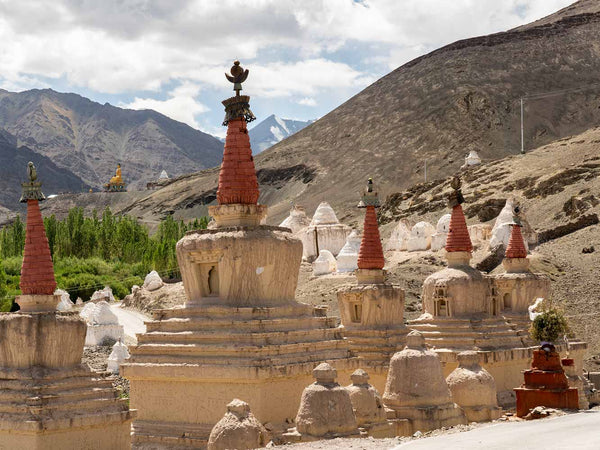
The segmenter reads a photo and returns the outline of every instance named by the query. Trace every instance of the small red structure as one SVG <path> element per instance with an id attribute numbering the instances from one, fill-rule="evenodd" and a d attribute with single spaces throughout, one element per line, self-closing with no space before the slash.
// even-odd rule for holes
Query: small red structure
<path id="1" fill-rule="evenodd" d="M 527 258 L 527 251 L 525 247 L 523 237 L 521 231 L 521 226 L 517 224 L 513 224 L 511 227 L 511 233 L 505 255 L 506 258 Z"/>
<path id="2" fill-rule="evenodd" d="M 538 349 L 533 352 L 532 368 L 524 372 L 524 384 L 515 390 L 517 402 L 517 417 L 525 417 L 534 407 L 541 406 L 568 409 L 578 409 L 579 404 L 577 388 L 570 388 L 561 363 L 560 357 L 552 345 L 547 345 L 547 350 Z"/>

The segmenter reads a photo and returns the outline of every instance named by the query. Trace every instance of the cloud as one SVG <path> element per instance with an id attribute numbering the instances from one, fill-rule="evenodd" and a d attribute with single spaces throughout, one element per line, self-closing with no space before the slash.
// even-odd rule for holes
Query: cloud
<path id="1" fill-rule="evenodd" d="M 145 109 L 153 109 L 171 118 L 187 124 L 197 129 L 201 128 L 196 119 L 196 115 L 209 111 L 207 107 L 195 99 L 200 91 L 200 87 L 192 83 L 185 82 L 169 92 L 167 100 L 159 100 L 151 98 L 135 98 L 132 102 L 120 105 L 121 107 L 138 110 Z"/>
<path id="2" fill-rule="evenodd" d="M 315 99 L 311 97 L 305 97 L 301 99 L 297 102 L 297 103 L 301 105 L 313 107 L 317 105 L 317 103 Z"/>
<path id="3" fill-rule="evenodd" d="M 321 115 L 391 70 L 422 54 L 459 39 L 505 30 L 532 21 L 568 5 L 573 0 L 302 0 L 101 0 L 0 0 L 0 64 L 4 88 L 23 89 L 51 84 L 58 79 L 72 90 L 78 89 L 135 99 L 126 103 L 133 108 L 153 108 L 196 127 L 207 108 L 197 99 L 200 88 L 220 95 L 230 90 L 222 75 L 234 57 L 250 68 L 251 76 L 244 86 L 245 92 L 268 99 L 285 99 L 295 105 L 314 106 L 317 114 Z M 174 85 L 190 87 L 191 92 L 165 91 Z M 216 124 L 221 120 L 213 110 L 212 122 Z"/>

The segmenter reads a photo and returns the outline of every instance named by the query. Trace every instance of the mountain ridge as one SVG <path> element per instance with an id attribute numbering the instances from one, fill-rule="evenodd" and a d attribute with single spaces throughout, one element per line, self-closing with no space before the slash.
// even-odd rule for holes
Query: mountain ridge
<path id="1" fill-rule="evenodd" d="M 222 143 L 213 137 L 152 110 L 130 110 L 107 104 L 100 104 L 75 93 L 62 93 L 49 89 L 33 89 L 21 92 L 0 91 L 0 126 L 18 138 L 20 144 L 25 145 L 34 151 L 50 158 L 60 167 L 67 169 L 76 174 L 92 187 L 99 188 L 113 176 L 117 163 L 122 163 L 125 180 L 133 188 L 140 188 L 157 178 L 161 170 L 177 175 L 218 165 L 222 154 Z"/>

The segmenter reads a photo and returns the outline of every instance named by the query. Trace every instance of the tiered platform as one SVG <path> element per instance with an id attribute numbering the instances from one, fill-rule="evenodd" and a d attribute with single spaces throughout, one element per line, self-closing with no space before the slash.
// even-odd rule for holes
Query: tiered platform
<path id="1" fill-rule="evenodd" d="M 227 404 L 234 398 L 239 398 L 249 403 L 256 417 L 263 423 L 270 423 L 276 432 L 284 430 L 296 415 L 303 389 L 312 382 L 312 369 L 320 362 L 327 361 L 338 369 L 345 379 L 358 367 L 358 359 L 350 356 L 350 351 L 335 318 L 326 317 L 322 309 L 292 301 L 288 306 L 271 307 L 239 308 L 212 306 L 196 306 L 154 311 L 152 321 L 147 322 L 147 332 L 138 336 L 138 345 L 131 350 L 131 359 L 122 366 L 123 375 L 133 381 L 131 400 L 141 412 L 134 424 L 134 446 L 146 443 L 195 447 L 205 445 L 212 427 L 222 416 Z M 190 415 L 199 419 L 194 424 L 184 420 Z M 161 414 L 147 413 L 159 410 Z"/>
<path id="2" fill-rule="evenodd" d="M 450 318 L 436 317 L 427 317 L 414 320 L 410 322 L 409 327 L 422 333 L 427 345 L 436 349 L 444 348 L 458 351 L 467 350 L 491 350 L 511 348 L 521 348 L 533 345 L 528 336 L 522 328 L 524 324 L 514 319 L 508 321 L 501 317 L 492 317 L 485 315 L 463 318 L 454 317 Z"/>

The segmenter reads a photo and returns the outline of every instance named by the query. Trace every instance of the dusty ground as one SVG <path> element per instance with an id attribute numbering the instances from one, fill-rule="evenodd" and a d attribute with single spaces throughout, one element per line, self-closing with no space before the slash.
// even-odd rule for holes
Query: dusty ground
<path id="1" fill-rule="evenodd" d="M 378 439 L 370 437 L 361 439 L 359 438 L 341 438 L 296 444 L 290 444 L 275 446 L 272 448 L 298 449 L 309 450 L 330 450 L 345 449 L 368 450 L 391 449 L 403 444 L 413 441 L 427 438 L 455 434 L 488 427 L 494 424 L 500 424 L 510 422 L 524 422 L 520 419 L 513 415 L 514 412 L 508 412 L 499 419 L 492 422 L 482 423 L 474 423 L 447 428 L 443 428 L 425 433 L 416 432 L 413 436 Z M 555 411 L 547 418 L 543 419 L 539 419 L 535 422 L 545 421 L 553 418 L 570 414 L 563 411 Z M 594 411 L 600 411 L 600 406 L 592 409 Z"/>

